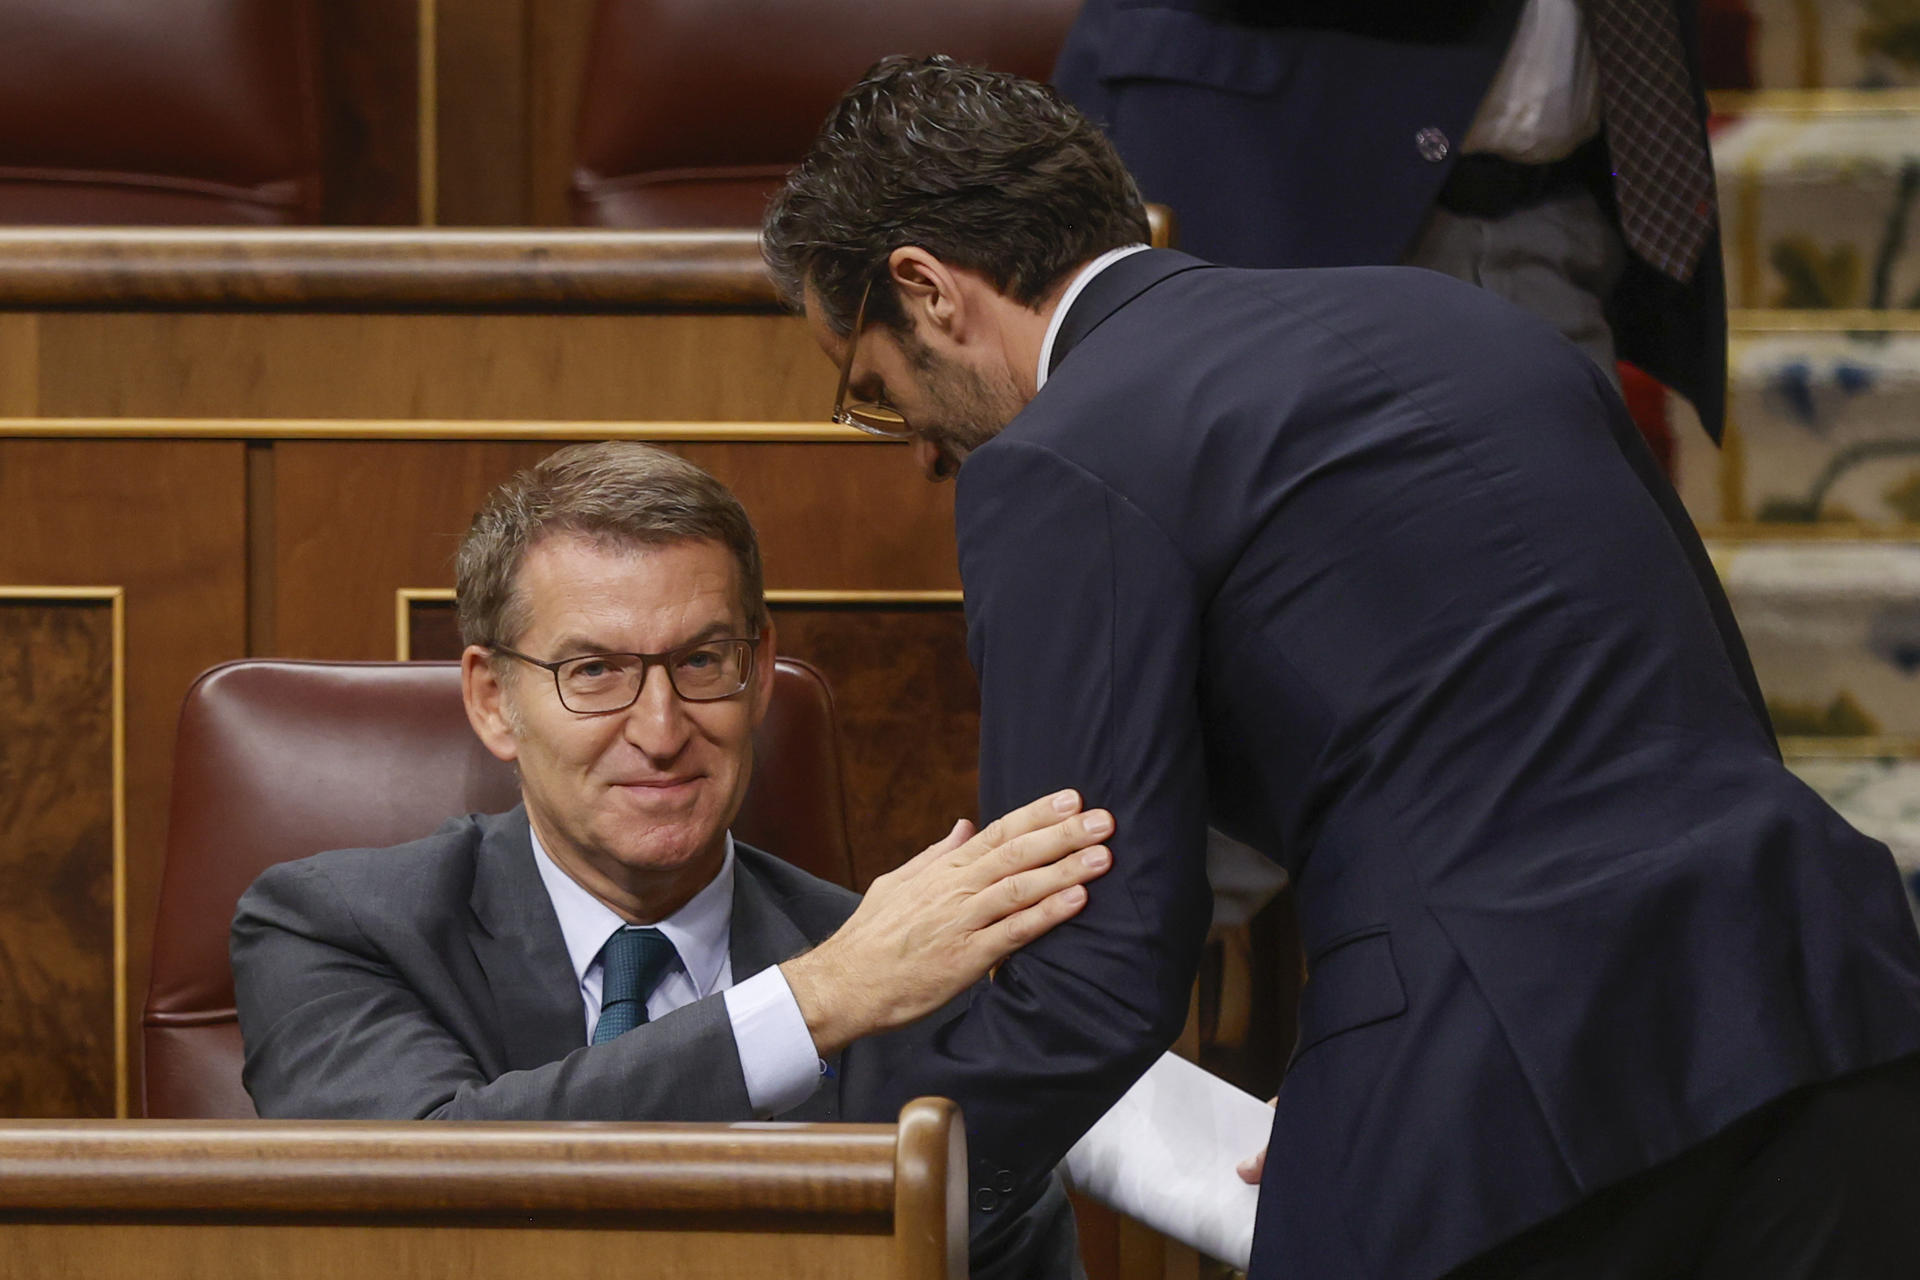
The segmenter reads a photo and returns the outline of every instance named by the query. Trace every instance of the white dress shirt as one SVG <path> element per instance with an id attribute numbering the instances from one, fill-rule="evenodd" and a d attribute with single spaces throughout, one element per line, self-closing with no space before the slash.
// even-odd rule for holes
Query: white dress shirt
<path id="1" fill-rule="evenodd" d="M 728 833 L 722 867 L 714 879 L 673 914 L 653 924 L 672 943 L 679 958 L 649 996 L 646 1007 L 650 1021 L 717 992 L 723 993 L 750 1101 L 757 1116 L 781 1114 L 804 1101 L 818 1086 L 822 1069 L 810 1033 L 778 965 L 734 985 L 729 950 L 735 862 L 733 839 Z M 587 1042 L 600 1017 L 604 974 L 600 953 L 609 938 L 628 923 L 555 864 L 531 829 L 536 866 L 554 907 L 582 997 Z"/>
<path id="2" fill-rule="evenodd" d="M 1050 318 L 1041 349 L 1036 377 L 1036 393 L 1047 381 L 1052 353 L 1058 333 L 1071 306 L 1092 279 L 1114 262 L 1151 247 L 1145 244 L 1134 244 L 1107 251 L 1094 259 L 1078 272 L 1061 297 Z"/>
<path id="3" fill-rule="evenodd" d="M 1519 17 L 1513 39 L 1461 146 L 1462 153 L 1491 152 L 1522 163 L 1543 164 L 1565 157 L 1598 131 L 1600 112 L 1596 71 L 1578 0 L 1529 0 Z"/>

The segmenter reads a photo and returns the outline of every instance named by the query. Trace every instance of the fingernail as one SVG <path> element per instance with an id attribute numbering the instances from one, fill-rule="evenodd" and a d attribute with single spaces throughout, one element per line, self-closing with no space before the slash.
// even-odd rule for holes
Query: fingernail
<path id="1" fill-rule="evenodd" d="M 1111 815 L 1104 811 L 1096 811 L 1083 818 L 1083 828 L 1086 833 L 1096 836 L 1102 836 L 1113 830 L 1113 821 Z"/>
<path id="2" fill-rule="evenodd" d="M 1071 906 L 1078 906 L 1085 902 L 1086 890 L 1082 887 L 1076 885 L 1064 891 L 1062 896 L 1064 902 Z"/>
<path id="3" fill-rule="evenodd" d="M 1111 863 L 1111 856 L 1109 851 L 1103 847 L 1098 847 L 1085 851 L 1082 855 L 1083 864 L 1092 870 L 1103 870 Z"/>
<path id="4" fill-rule="evenodd" d="M 1074 810 L 1078 803 L 1077 793 L 1071 790 L 1058 792 L 1052 799 L 1052 805 L 1056 812 L 1063 813 L 1068 813 Z"/>

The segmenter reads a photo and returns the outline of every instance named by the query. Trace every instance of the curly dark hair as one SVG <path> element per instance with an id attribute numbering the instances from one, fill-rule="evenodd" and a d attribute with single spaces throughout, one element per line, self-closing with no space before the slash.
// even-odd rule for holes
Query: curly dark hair
<path id="1" fill-rule="evenodd" d="M 954 266 L 977 271 L 1022 305 L 1034 305 L 1073 267 L 1109 249 L 1148 240 L 1146 215 L 1137 188 L 1111 145 L 1095 126 L 1049 87 L 1011 74 L 962 65 L 947 57 L 912 58 L 896 55 L 878 61 L 834 106 L 808 154 L 773 199 L 763 222 L 762 251 L 782 300 L 797 311 L 810 281 L 830 330 L 846 334 L 863 290 L 879 277 L 893 248 L 916 245 Z M 905 320 L 893 289 L 875 288 L 867 308 L 868 320 L 900 330 Z"/>

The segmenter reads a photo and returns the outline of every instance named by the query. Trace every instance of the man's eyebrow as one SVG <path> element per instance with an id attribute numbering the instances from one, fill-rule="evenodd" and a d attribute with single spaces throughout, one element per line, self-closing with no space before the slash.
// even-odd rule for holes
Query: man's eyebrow
<path id="1" fill-rule="evenodd" d="M 632 652 L 580 634 L 568 634 L 556 641 L 553 647 L 553 660 L 560 660 L 587 655 Z M 736 636 L 739 630 L 730 620 L 718 619 L 710 622 L 687 638 L 670 647 L 676 649 L 692 644 L 699 644 L 711 639 Z"/>
<path id="2" fill-rule="evenodd" d="M 701 629 L 688 639 L 675 647 L 681 647 L 686 644 L 697 644 L 711 639 L 736 636 L 739 630 L 730 620 L 715 620 Z"/>
<path id="3" fill-rule="evenodd" d="M 618 650 L 612 646 L 578 634 L 569 634 L 558 640 L 551 648 L 555 659 L 561 659 L 592 654 L 616 652 Z"/>

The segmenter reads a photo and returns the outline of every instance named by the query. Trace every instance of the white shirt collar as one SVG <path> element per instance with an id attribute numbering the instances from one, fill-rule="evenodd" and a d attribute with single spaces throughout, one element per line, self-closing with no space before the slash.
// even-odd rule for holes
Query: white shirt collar
<path id="1" fill-rule="evenodd" d="M 672 942 L 698 994 L 710 994 L 728 957 L 735 862 L 733 837 L 725 835 L 725 852 L 721 869 L 710 882 L 670 916 L 653 924 Z M 582 980 L 609 938 L 628 923 L 554 863 L 529 825 L 535 862 L 558 918 L 577 980 Z"/>
<path id="2" fill-rule="evenodd" d="M 1145 244 L 1134 244 L 1106 251 L 1087 264 L 1075 277 L 1062 295 L 1051 316 L 1040 353 L 1036 379 L 1036 392 L 1047 382 L 1053 349 L 1059 331 L 1072 304 L 1095 276 L 1120 259 L 1150 248 Z"/>

